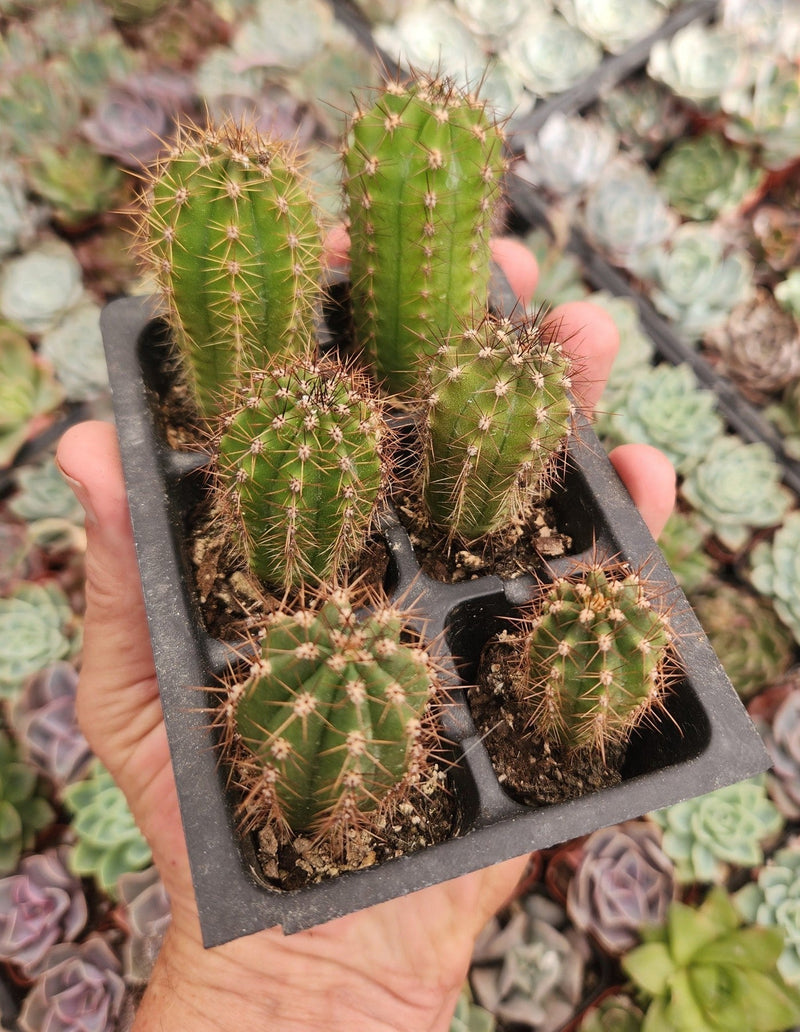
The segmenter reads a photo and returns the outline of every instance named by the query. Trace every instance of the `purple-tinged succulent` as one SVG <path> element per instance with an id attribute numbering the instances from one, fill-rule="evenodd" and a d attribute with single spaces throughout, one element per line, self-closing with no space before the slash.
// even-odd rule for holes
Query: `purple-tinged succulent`
<path id="1" fill-rule="evenodd" d="M 14 711 L 14 720 L 23 752 L 27 759 L 59 786 L 63 786 L 79 779 L 85 772 L 92 755 L 90 748 L 77 723 L 75 704 L 78 674 L 69 662 L 61 661 L 47 667 L 28 681 Z"/>
<path id="2" fill-rule="evenodd" d="M 47 956 L 42 971 L 24 1002 L 19 1019 L 19 1027 L 24 1032 L 107 1032 L 114 1029 L 122 1006 L 125 990 L 118 959 L 105 940 L 100 935 L 92 935 L 82 944 L 61 943 L 53 947 Z"/>
<path id="3" fill-rule="evenodd" d="M 91 116 L 82 123 L 82 133 L 100 154 L 112 157 L 127 167 L 135 169 L 153 162 L 169 147 L 177 118 L 189 110 L 193 97 L 189 82 L 185 77 L 164 72 L 157 72 L 142 76 L 130 78 L 125 82 L 109 89 L 96 106 Z"/>
<path id="4" fill-rule="evenodd" d="M 640 928 L 645 925 L 663 923 L 670 903 L 676 894 L 673 865 L 660 846 L 660 834 L 653 826 L 637 821 L 628 822 L 596 831 L 584 842 L 581 861 L 569 885 L 567 896 L 567 912 L 576 926 L 592 935 L 605 950 L 615 956 L 624 953 L 638 942 Z"/>
<path id="5" fill-rule="evenodd" d="M 0 879 L 0 959 L 17 965 L 26 977 L 34 977 L 43 969 L 47 952 L 54 944 L 74 941 L 87 923 L 88 910 L 80 879 L 69 872 L 66 866 L 67 846 L 23 858 L 16 874 Z"/>
<path id="6" fill-rule="evenodd" d="M 151 866 L 142 871 L 125 873 L 118 879 L 117 890 L 120 898 L 125 907 L 124 916 L 129 932 L 123 947 L 124 974 L 127 982 L 146 983 L 149 979 L 171 919 L 170 901 L 155 866 Z"/>
<path id="7" fill-rule="evenodd" d="M 800 818 L 800 685 L 789 691 L 770 719 L 766 716 L 755 716 L 754 720 L 772 761 L 772 767 L 767 776 L 767 784 L 769 795 L 784 817 L 792 821 Z"/>

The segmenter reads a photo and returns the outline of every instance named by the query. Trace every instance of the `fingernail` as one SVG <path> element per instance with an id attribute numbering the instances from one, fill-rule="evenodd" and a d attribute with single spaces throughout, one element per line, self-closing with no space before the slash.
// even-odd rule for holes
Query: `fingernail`
<path id="1" fill-rule="evenodd" d="M 82 483 L 71 476 L 64 470 L 56 457 L 55 464 L 59 472 L 71 489 L 84 510 L 87 523 L 98 525 L 98 520 L 95 512 L 91 504 L 89 494 L 86 488 Z"/>

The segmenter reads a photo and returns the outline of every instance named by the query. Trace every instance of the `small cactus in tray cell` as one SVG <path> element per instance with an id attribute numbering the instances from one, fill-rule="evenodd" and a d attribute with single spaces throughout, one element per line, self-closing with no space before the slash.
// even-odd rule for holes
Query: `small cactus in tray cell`
<path id="1" fill-rule="evenodd" d="M 670 677 L 672 635 L 666 614 L 661 612 L 654 589 L 626 567 L 608 567 L 598 563 L 589 566 L 581 576 L 557 578 L 528 619 L 521 622 L 525 650 L 521 693 L 523 704 L 531 709 L 531 728 L 543 738 L 570 751 L 589 749 L 604 755 L 607 745 L 625 740 L 631 730 L 652 715 L 662 705 Z"/>
<path id="2" fill-rule="evenodd" d="M 235 382 L 238 375 L 266 364 L 271 354 L 301 354 L 307 351 L 321 268 L 321 239 L 317 218 L 297 156 L 287 144 L 262 137 L 254 130 L 228 122 L 208 130 L 182 126 L 172 155 L 153 168 L 150 206 L 142 228 L 142 249 L 157 278 L 167 302 L 173 327 L 203 414 L 215 415 L 222 388 Z"/>
<path id="3" fill-rule="evenodd" d="M 521 510 L 529 490 L 544 486 L 554 470 L 554 461 L 565 442 L 571 427 L 573 408 L 569 393 L 571 361 L 558 344 L 535 320 L 516 327 L 510 322 L 487 317 L 479 326 L 456 330 L 441 346 L 430 364 L 424 390 L 428 404 L 425 453 L 423 463 L 423 498 L 427 514 L 433 523 L 448 530 L 450 535 L 469 542 L 507 525 Z"/>
<path id="4" fill-rule="evenodd" d="M 350 591 L 337 590 L 319 598 L 317 607 L 278 612 L 266 623 L 258 657 L 243 680 L 233 674 L 227 683 L 222 713 L 228 747 L 240 753 L 235 773 L 245 792 L 244 812 L 248 822 L 260 813 L 277 828 L 327 837 L 333 842 L 349 828 L 365 822 L 392 795 L 406 796 L 410 783 L 426 766 L 426 713 L 436 682 L 426 651 L 404 639 L 403 616 L 389 605 L 377 605 L 368 616 L 355 611 Z"/>
<path id="5" fill-rule="evenodd" d="M 362 109 L 353 118 L 345 160 L 351 238 L 352 284 L 356 337 L 379 378 L 393 394 L 412 389 L 419 373 L 420 355 L 432 355 L 441 336 L 487 306 L 490 265 L 489 234 L 504 165 L 502 131 L 489 117 L 483 104 L 445 80 L 421 79 L 409 86 L 391 85 L 370 109 Z"/>
<path id="6" fill-rule="evenodd" d="M 337 368 L 327 368 L 309 360 L 295 364 L 293 368 L 276 367 L 255 376 L 238 409 L 228 417 L 219 445 L 218 480 L 240 527 L 244 550 L 251 570 L 262 579 L 285 586 L 333 577 L 361 551 L 383 488 L 383 455 L 389 434 L 380 409 L 364 379 Z"/>

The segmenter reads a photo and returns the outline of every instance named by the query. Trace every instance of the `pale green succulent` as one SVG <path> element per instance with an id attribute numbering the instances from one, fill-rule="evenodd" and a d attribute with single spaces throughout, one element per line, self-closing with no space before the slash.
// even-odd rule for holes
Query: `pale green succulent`
<path id="1" fill-rule="evenodd" d="M 79 401 L 90 400 L 107 391 L 108 387 L 108 376 L 100 329 L 100 307 L 91 300 L 87 299 L 68 311 L 56 325 L 42 334 L 39 350 L 41 354 L 52 366 L 59 381 L 64 386 L 68 400 Z"/>
<path id="2" fill-rule="evenodd" d="M 569 116 L 555 111 L 535 136 L 525 143 L 525 161 L 515 165 L 515 172 L 524 179 L 559 196 L 579 193 L 599 178 L 616 153 L 618 146 L 616 134 L 597 119 L 578 115 Z"/>
<path id="3" fill-rule="evenodd" d="M 64 804 L 72 816 L 71 828 L 78 841 L 70 853 L 68 863 L 74 874 L 93 877 L 101 890 L 115 899 L 117 879 L 123 874 L 143 869 L 153 861 L 149 846 L 136 825 L 124 795 L 106 768 L 95 758 L 85 779 L 67 786 L 63 793 Z"/>
<path id="4" fill-rule="evenodd" d="M 794 317 L 800 324 L 800 268 L 794 268 L 788 272 L 785 278 L 775 286 L 774 293 L 776 299 L 782 308 Z M 798 334 L 800 334 L 800 326 L 798 326 Z"/>
<path id="5" fill-rule="evenodd" d="M 0 599 L 0 698 L 13 698 L 21 691 L 26 679 L 56 660 L 68 658 L 74 651 L 78 642 L 75 621 L 67 597 L 55 583 L 26 583 L 21 584 L 9 595 Z"/>
<path id="6" fill-rule="evenodd" d="M 760 151 L 759 160 L 766 169 L 781 169 L 792 163 L 800 154 L 800 83 L 798 79 L 796 62 L 787 60 L 779 61 L 765 54 L 757 61 L 753 81 L 740 85 L 735 83 L 723 92 L 721 102 L 727 116 L 726 133 L 733 139 L 749 145 L 757 145 Z"/>
<path id="7" fill-rule="evenodd" d="M 16 491 L 8 502 L 8 510 L 18 518 L 30 523 L 46 519 L 58 518 L 76 523 L 83 523 L 84 512 L 64 478 L 57 469 L 53 460 L 49 459 L 39 465 L 25 466 L 15 472 Z"/>
<path id="8" fill-rule="evenodd" d="M 510 30 L 514 29 L 529 10 L 538 5 L 530 0 L 454 0 L 454 5 L 471 28 L 480 35 L 491 38 L 501 40 Z M 549 0 L 539 0 L 540 5 L 549 7 Z"/>
<path id="9" fill-rule="evenodd" d="M 657 171 L 657 180 L 669 203 L 687 218 L 698 220 L 711 220 L 722 214 L 736 210 L 763 178 L 763 172 L 753 165 L 749 152 L 731 145 L 720 133 L 706 132 L 699 136 L 679 141 L 662 160 Z"/>
<path id="10" fill-rule="evenodd" d="M 687 595 L 699 590 L 710 579 L 715 563 L 704 547 L 706 532 L 695 514 L 675 510 L 670 516 L 659 538 L 659 546 L 679 585 Z"/>
<path id="11" fill-rule="evenodd" d="M 784 934 L 784 948 L 776 963 L 777 969 L 787 983 L 794 986 L 800 986 L 800 848 L 796 838 L 788 847 L 776 852 L 759 872 L 756 881 L 751 881 L 732 897 L 737 908 L 747 921 L 765 927 L 778 927 Z"/>
<path id="12" fill-rule="evenodd" d="M 726 880 L 732 867 L 752 867 L 764 863 L 764 846 L 782 830 L 785 818 L 767 796 L 764 776 L 759 776 L 648 814 L 663 830 L 662 849 L 674 863 L 676 880 L 681 884 L 702 883 L 720 883 Z"/>
<path id="13" fill-rule="evenodd" d="M 661 449 L 672 462 L 679 473 L 686 474 L 704 459 L 712 445 L 724 432 L 724 422 L 716 407 L 717 399 L 714 392 L 699 387 L 691 367 L 685 364 L 676 366 L 663 363 L 642 368 L 618 400 L 619 406 L 607 425 L 611 443 L 646 443 Z"/>
<path id="14" fill-rule="evenodd" d="M 545 97 L 563 92 L 582 80 L 600 64 L 603 49 L 593 40 L 556 13 L 542 15 L 537 11 L 535 16 L 526 18 L 513 35 L 504 55 L 513 70 L 517 72 L 526 88 L 539 97 Z M 564 60 L 567 53 L 570 60 Z"/>
<path id="15" fill-rule="evenodd" d="M 0 468 L 9 465 L 20 448 L 28 438 L 36 420 L 53 412 L 64 400 L 64 389 L 55 381 L 51 369 L 37 358 L 27 339 L 21 334 L 11 329 L 0 327 Z"/>
<path id="16" fill-rule="evenodd" d="M 680 488 L 684 498 L 698 513 L 723 545 L 734 552 L 744 547 L 753 529 L 774 526 L 782 521 L 792 502 L 792 495 L 780 482 L 782 470 L 768 446 L 762 442 L 746 443 L 734 434 L 715 439 L 703 461 L 688 473 Z"/>
<path id="17" fill-rule="evenodd" d="M 124 174 L 112 161 L 98 153 L 90 144 L 79 139 L 60 144 L 42 144 L 26 162 L 26 177 L 30 190 L 50 206 L 57 221 L 67 227 L 79 226 L 86 220 L 119 206 Z"/>
<path id="18" fill-rule="evenodd" d="M 468 983 L 462 990 L 457 1002 L 455 1011 L 450 1025 L 449 1032 L 495 1032 L 496 1025 L 493 1015 L 488 1011 L 474 1003 Z"/>
<path id="19" fill-rule="evenodd" d="M 638 77 L 627 80 L 601 98 L 598 104 L 598 111 L 602 120 L 616 132 L 624 149 L 633 157 L 651 160 L 661 153 L 667 143 L 680 138 L 688 122 L 688 115 L 673 93 L 660 83 L 646 77 Z"/>
<path id="20" fill-rule="evenodd" d="M 638 39 L 649 34 L 662 22 L 664 14 L 663 9 L 656 0 L 555 0 L 557 8 L 571 24 L 603 46 L 605 50 L 615 54 L 622 52 Z"/>
<path id="21" fill-rule="evenodd" d="M 35 769 L 24 761 L 12 739 L 0 728 L 0 876 L 10 875 L 16 868 L 22 852 L 32 847 L 37 833 L 51 823 L 55 815 L 52 807 L 42 793 L 43 785 Z"/>
<path id="22" fill-rule="evenodd" d="M 711 226 L 701 223 L 686 223 L 675 231 L 666 247 L 654 248 L 641 255 L 635 271 L 651 284 L 650 297 L 657 310 L 669 320 L 677 331 L 691 341 L 696 341 L 708 330 L 724 321 L 736 305 L 747 300 L 753 293 L 753 268 L 751 260 L 741 251 L 729 252 L 723 241 Z"/>
<path id="23" fill-rule="evenodd" d="M 780 399 L 776 402 L 766 407 L 764 414 L 774 424 L 781 436 L 781 442 L 786 454 L 800 461 L 800 378 L 786 387 Z"/>
<path id="24" fill-rule="evenodd" d="M 800 644 L 800 512 L 791 512 L 770 541 L 759 542 L 749 556 L 751 582 L 757 591 L 771 599 L 779 617 L 792 632 L 796 641 Z"/>
<path id="25" fill-rule="evenodd" d="M 630 997 L 622 993 L 613 993 L 603 997 L 597 1005 L 590 1008 L 577 1027 L 576 1032 L 641 1032 L 644 1014 L 642 1010 L 636 1005 Z"/>
<path id="26" fill-rule="evenodd" d="M 740 77 L 746 57 L 740 42 L 735 35 L 716 26 L 710 26 L 694 21 L 669 38 L 657 41 L 651 50 L 647 70 L 651 78 L 663 83 L 678 95 L 707 110 L 715 110 L 718 106 L 720 94 L 735 80 Z"/>
<path id="27" fill-rule="evenodd" d="M 5 167 L 0 170 L 0 258 L 30 245 L 34 239 L 38 226 L 43 220 L 41 209 L 31 203 L 26 196 L 22 173 L 17 165 L 6 158 Z"/>
<path id="28" fill-rule="evenodd" d="M 794 643 L 792 635 L 776 618 L 775 610 L 769 599 L 755 595 L 745 587 L 735 583 L 718 582 L 707 585 L 702 593 L 693 594 L 690 600 L 697 616 L 735 689 L 742 699 L 749 699 L 788 670 L 794 659 Z"/>
<path id="29" fill-rule="evenodd" d="M 0 315 L 25 332 L 36 334 L 53 327 L 67 311 L 81 300 L 83 292 L 81 267 L 68 243 L 49 238 L 23 254 L 8 260 L 0 270 Z"/>
<path id="30" fill-rule="evenodd" d="M 780 53 L 789 58 L 800 56 L 800 8 L 790 0 L 721 0 L 720 9 L 721 23 L 724 28 L 733 33 L 746 44 L 759 52 Z"/>

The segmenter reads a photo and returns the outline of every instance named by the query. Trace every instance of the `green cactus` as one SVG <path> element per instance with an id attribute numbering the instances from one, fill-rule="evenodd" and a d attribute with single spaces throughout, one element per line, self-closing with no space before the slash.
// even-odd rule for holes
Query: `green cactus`
<path id="1" fill-rule="evenodd" d="M 557 342 L 548 342 L 536 319 L 514 327 L 510 322 L 487 316 L 478 327 L 458 330 L 439 348 L 429 368 L 426 385 L 428 406 L 426 444 L 423 466 L 423 499 L 432 523 L 447 528 L 451 536 L 472 541 L 505 526 L 519 512 L 527 492 L 546 480 L 570 430 L 573 408 L 569 395 L 571 363 Z"/>
<path id="2" fill-rule="evenodd" d="M 411 781 L 425 767 L 425 712 L 435 684 L 428 656 L 422 648 L 404 641 L 403 617 L 394 607 L 378 606 L 363 619 L 354 609 L 349 591 L 339 589 L 320 598 L 318 607 L 276 613 L 266 625 L 259 658 L 244 681 L 229 680 L 223 711 L 229 743 L 239 743 L 242 754 L 236 767 L 248 797 L 243 808 L 251 816 L 260 809 L 269 822 L 297 831 L 337 838 L 335 833 L 366 819 L 392 793 Z"/>
<path id="3" fill-rule="evenodd" d="M 254 129 L 228 121 L 207 130 L 182 126 L 172 155 L 156 166 L 152 174 L 152 198 L 141 229 L 144 256 L 152 268 L 167 301 L 179 346 L 184 355 L 202 414 L 214 415 L 222 387 L 235 382 L 240 372 L 262 367 L 273 354 L 301 354 L 308 349 L 321 268 L 321 233 L 296 155 L 287 144 L 263 137 Z"/>
<path id="4" fill-rule="evenodd" d="M 654 604 L 655 594 L 640 577 L 623 566 L 611 567 L 596 563 L 588 566 L 582 576 L 558 578 L 535 610 L 532 620 L 521 625 L 526 632 L 523 701 L 533 708 L 531 726 L 540 736 L 571 751 L 589 748 L 605 756 L 605 745 L 625 739 L 629 732 L 660 705 L 666 689 L 671 658 L 671 635 L 666 615 Z"/>
<path id="5" fill-rule="evenodd" d="M 490 269 L 489 232 L 504 165 L 502 130 L 490 119 L 483 104 L 448 81 L 422 77 L 409 85 L 391 84 L 371 108 L 358 111 L 352 120 L 349 146 L 344 155 L 351 238 L 352 282 L 356 335 L 379 379 L 391 393 L 404 393 L 415 386 L 421 354 L 433 355 L 439 337 L 486 307 Z"/>
<path id="6" fill-rule="evenodd" d="M 339 367 L 319 365 L 310 360 L 297 361 L 291 369 L 277 366 L 255 376 L 242 404 L 229 418 L 219 446 L 219 472 L 222 489 L 232 504 L 249 566 L 259 578 L 288 587 L 305 579 L 324 580 L 334 576 L 362 547 L 383 488 L 383 456 L 388 432 L 379 403 L 372 399 L 366 380 Z"/>

